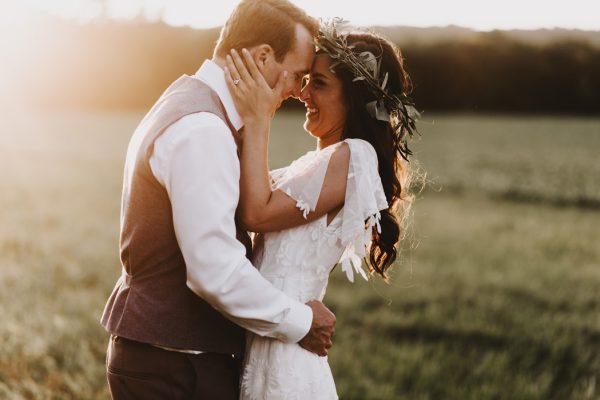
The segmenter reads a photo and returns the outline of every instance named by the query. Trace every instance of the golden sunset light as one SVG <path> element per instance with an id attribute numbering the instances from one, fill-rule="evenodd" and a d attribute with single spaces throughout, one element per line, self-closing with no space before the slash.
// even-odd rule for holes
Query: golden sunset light
<path id="1" fill-rule="evenodd" d="M 246 399 L 375 400 L 444 399 L 600 399 L 600 161 L 600 0 L 0 0 L 0 341 L 0 399 Z"/>
<path id="2" fill-rule="evenodd" d="M 355 25 L 400 25 L 421 27 L 455 25 L 479 30 L 508 29 L 533 29 L 558 27 L 571 29 L 594 30 L 600 29 L 600 6 L 598 2 L 590 0 L 556 1 L 533 0 L 529 1 L 512 0 L 475 2 L 466 0 L 448 2 L 429 0 L 418 1 L 372 0 L 367 3 L 338 0 L 321 1 L 313 0 L 297 0 L 293 2 L 303 8 L 310 14 L 319 17 L 341 16 Z M 102 14 L 115 18 L 131 18 L 142 16 L 151 20 L 162 18 L 166 23 L 176 26 L 188 25 L 197 28 L 206 28 L 220 26 L 225 20 L 238 1 L 232 0 L 213 2 L 207 7 L 207 2 L 194 0 L 58 0 L 51 1 L 41 0 L 25 0 L 22 4 L 60 16 L 77 19 L 85 22 Z"/>

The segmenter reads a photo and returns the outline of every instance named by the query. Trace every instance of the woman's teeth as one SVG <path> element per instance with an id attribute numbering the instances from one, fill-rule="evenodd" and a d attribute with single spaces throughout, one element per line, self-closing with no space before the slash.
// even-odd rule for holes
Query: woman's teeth
<path id="1" fill-rule="evenodd" d="M 316 108 L 307 108 L 307 111 L 309 115 L 314 115 L 314 114 L 318 113 L 318 109 Z"/>

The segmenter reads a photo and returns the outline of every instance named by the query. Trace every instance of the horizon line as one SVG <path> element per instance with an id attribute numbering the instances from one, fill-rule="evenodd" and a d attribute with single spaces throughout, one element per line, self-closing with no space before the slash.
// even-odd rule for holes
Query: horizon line
<path id="1" fill-rule="evenodd" d="M 153 18 L 149 17 L 142 12 L 133 17 L 126 18 L 107 15 L 98 15 L 88 18 L 61 15 L 40 9 L 31 9 L 29 17 L 39 17 L 52 19 L 84 25 L 93 24 L 99 22 L 114 22 L 152 24 L 163 24 L 173 28 L 186 28 L 194 30 L 212 30 L 219 29 L 224 25 L 220 24 L 207 26 L 197 25 L 190 23 L 176 24 L 166 21 L 163 17 Z M 451 23 L 444 25 L 417 25 L 378 23 L 368 24 L 357 24 L 350 21 L 348 27 L 359 29 L 364 28 L 398 28 L 421 29 L 446 29 L 453 28 L 483 33 L 487 32 L 502 31 L 576 31 L 583 32 L 600 33 L 600 28 L 596 29 L 568 26 L 545 26 L 541 25 L 533 27 L 502 27 L 484 28 Z"/>

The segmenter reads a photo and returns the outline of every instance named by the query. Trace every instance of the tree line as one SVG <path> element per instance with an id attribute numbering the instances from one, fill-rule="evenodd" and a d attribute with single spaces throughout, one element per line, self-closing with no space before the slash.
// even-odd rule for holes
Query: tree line
<path id="1" fill-rule="evenodd" d="M 121 22 L 106 20 L 85 24 L 46 18 L 38 25 L 37 33 L 14 39 L 22 42 L 18 55 L 18 67 L 9 83 L 27 99 L 37 105 L 49 107 L 106 108 L 145 108 L 152 104 L 169 83 L 182 74 L 193 74 L 205 59 L 210 57 L 220 29 L 196 30 L 140 21 Z M 468 40 L 448 38 L 434 43 L 405 43 L 401 47 L 406 66 L 413 80 L 413 97 L 420 110 L 435 111 L 600 114 L 600 48 L 583 40 L 565 40 L 539 45 L 518 41 L 498 31 L 480 34 Z M 287 107 L 299 106 L 288 101 Z"/>

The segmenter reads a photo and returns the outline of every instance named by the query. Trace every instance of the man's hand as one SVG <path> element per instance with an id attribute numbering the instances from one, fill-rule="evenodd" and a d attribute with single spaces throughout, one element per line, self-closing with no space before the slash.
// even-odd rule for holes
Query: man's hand
<path id="1" fill-rule="evenodd" d="M 336 317 L 324 304 L 319 301 L 314 300 L 307 303 L 307 305 L 313 310 L 313 318 L 311 328 L 305 337 L 299 341 L 299 345 L 305 349 L 314 353 L 320 356 L 325 356 L 328 354 L 328 350 L 332 345 L 332 339 L 335 329 Z"/>

